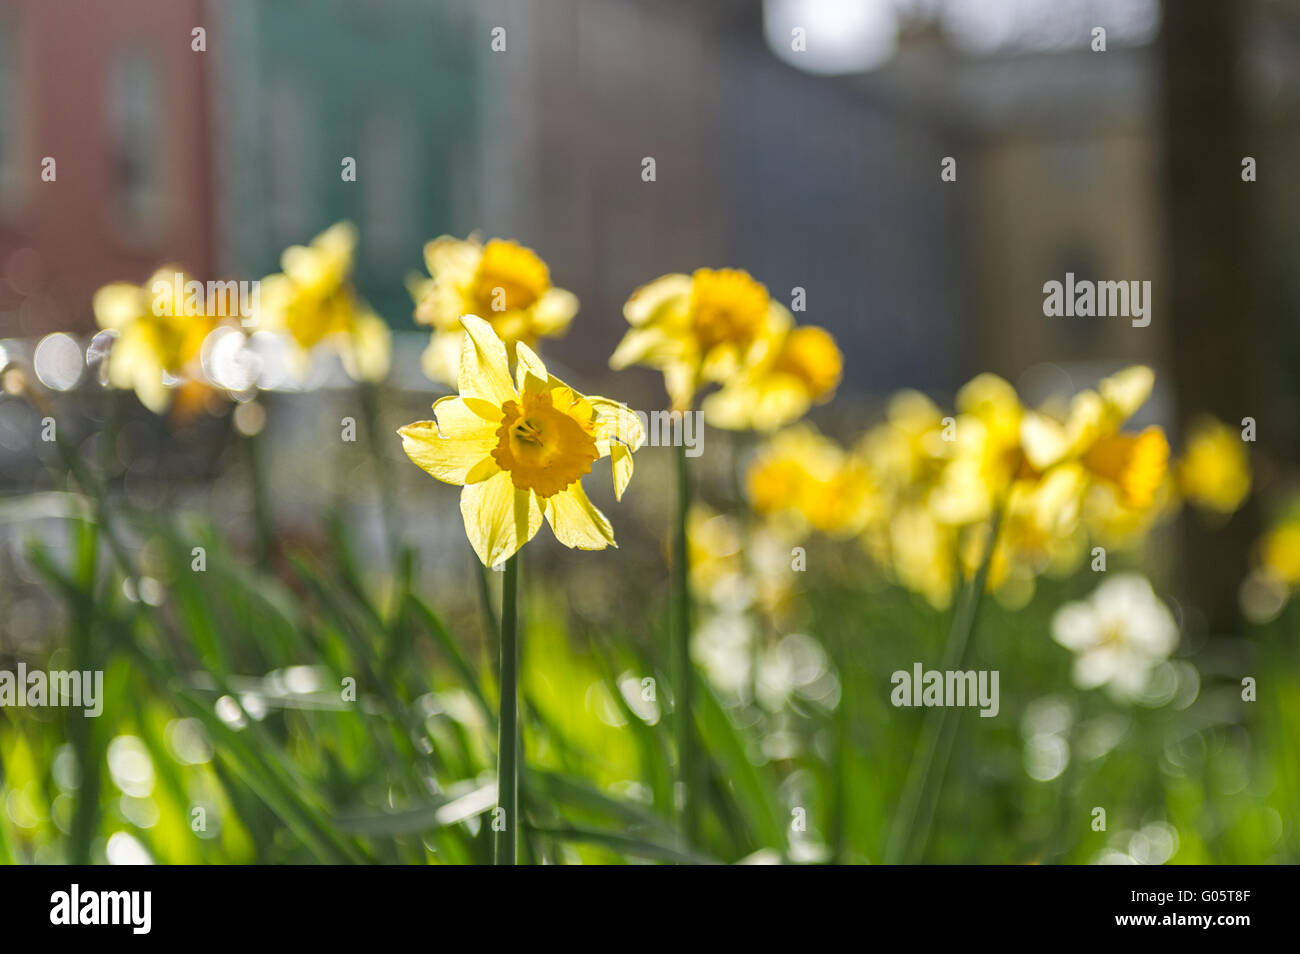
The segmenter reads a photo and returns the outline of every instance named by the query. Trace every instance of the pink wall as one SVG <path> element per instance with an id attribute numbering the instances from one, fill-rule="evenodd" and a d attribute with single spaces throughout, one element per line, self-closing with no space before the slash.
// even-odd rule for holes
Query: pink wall
<path id="1" fill-rule="evenodd" d="M 0 0 L 0 25 L 17 79 L 0 92 L 11 97 L 5 138 L 15 143 L 19 198 L 0 209 L 0 335 L 34 335 L 57 329 L 84 331 L 94 327 L 89 302 L 95 288 L 113 279 L 143 281 L 157 264 L 175 261 L 206 278 L 212 265 L 214 242 L 208 53 L 191 51 L 191 29 L 206 26 L 209 52 L 217 40 L 204 18 L 204 0 Z M 153 75 L 154 81 L 124 88 L 154 90 L 154 108 L 147 97 L 117 95 L 117 110 L 145 114 L 144 128 L 153 130 L 139 151 L 155 160 L 157 188 L 146 190 L 155 197 L 133 219 L 123 211 L 123 192 L 114 185 L 114 75 L 121 75 L 129 51 L 137 51 L 135 75 Z M 41 161 L 47 155 L 57 161 L 57 182 L 41 182 Z"/>

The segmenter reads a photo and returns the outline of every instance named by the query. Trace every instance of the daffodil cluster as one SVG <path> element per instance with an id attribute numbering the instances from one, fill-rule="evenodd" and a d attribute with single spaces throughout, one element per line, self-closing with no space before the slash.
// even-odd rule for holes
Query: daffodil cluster
<path id="1" fill-rule="evenodd" d="M 1159 518 L 1177 505 L 1176 473 L 1188 497 L 1225 511 L 1237 507 L 1249 489 L 1249 470 L 1239 443 L 1226 439 L 1223 430 L 1203 425 L 1188 443 L 1187 456 L 1171 471 L 1169 444 L 1161 427 L 1131 429 L 1126 425 L 1151 394 L 1155 374 L 1147 367 L 1134 365 L 1068 398 L 1058 397 L 1039 407 L 1027 407 L 1010 384 L 993 374 L 981 374 L 957 391 L 954 411 L 948 414 L 922 393 L 905 389 L 889 399 L 884 419 L 845 448 L 803 424 L 774 434 L 757 452 L 747 471 L 747 494 L 754 512 L 784 525 L 859 540 L 866 553 L 895 580 L 941 609 L 990 552 L 989 587 L 1005 602 L 1016 606 L 1030 599 L 1040 574 L 1064 575 L 1078 567 L 1094 545 L 1123 548 L 1138 545 Z M 989 551 L 989 534 L 996 521 L 998 535 Z"/>
<path id="2" fill-rule="evenodd" d="M 791 312 L 769 295 L 767 288 L 741 269 L 699 269 L 692 274 L 668 274 L 636 290 L 623 307 L 629 329 L 609 362 L 617 370 L 637 363 L 661 370 L 674 410 L 692 409 L 697 395 L 708 384 L 722 385 L 702 403 L 706 419 L 715 426 L 736 430 L 772 431 L 804 416 L 812 405 L 829 401 L 840 381 L 844 359 L 832 336 L 822 328 L 811 326 L 796 327 Z"/>
<path id="3" fill-rule="evenodd" d="M 94 296 L 93 307 L 98 326 L 114 338 L 107 360 L 107 383 L 116 388 L 134 390 L 143 405 L 155 412 L 192 410 L 198 400 L 219 390 L 242 391 L 246 384 L 236 385 L 205 370 L 204 348 L 220 336 L 235 334 L 242 349 L 246 332 L 254 328 L 282 335 L 290 344 L 289 361 L 301 377 L 311 354 L 321 346 L 337 350 L 348 373 L 358 381 L 379 381 L 389 369 L 391 345 L 387 324 L 358 299 L 350 283 L 357 232 L 349 223 L 338 223 L 316 237 L 308 246 L 292 246 L 282 253 L 282 271 L 255 283 L 241 283 L 238 295 L 231 292 L 236 282 L 199 283 L 175 266 L 160 267 L 143 286 L 118 281 L 101 287 Z M 256 295 L 245 295 L 244 286 L 261 284 Z"/>
<path id="4" fill-rule="evenodd" d="M 157 270 L 143 286 L 118 281 L 101 287 L 93 297 L 93 310 L 98 326 L 115 337 L 107 358 L 107 383 L 114 388 L 134 391 L 142 404 L 157 415 L 166 412 L 178 394 L 177 410 L 183 414 L 194 396 L 210 390 L 201 369 L 201 351 L 206 338 L 227 319 L 214 313 L 206 301 L 188 291 L 192 281 L 178 266 L 165 266 Z"/>

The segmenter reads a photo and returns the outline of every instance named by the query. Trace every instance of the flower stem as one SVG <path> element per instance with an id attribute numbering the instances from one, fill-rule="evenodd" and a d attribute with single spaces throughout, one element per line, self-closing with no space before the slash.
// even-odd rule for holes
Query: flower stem
<path id="1" fill-rule="evenodd" d="M 500 702 L 498 758 L 498 807 L 504 810 L 503 827 L 494 834 L 494 865 L 515 865 L 517 858 L 518 765 L 518 665 L 517 612 L 517 553 L 507 560 L 503 571 L 500 640 Z"/>
<path id="2" fill-rule="evenodd" d="M 694 687 L 690 655 L 691 608 L 690 604 L 687 523 L 691 491 L 684 441 L 677 449 L 677 510 L 673 544 L 673 580 L 675 617 L 671 628 L 670 671 L 674 691 L 675 711 L 674 724 L 679 763 L 679 780 L 683 790 L 682 827 L 688 844 L 694 844 L 698 831 L 698 807 L 695 790 L 696 776 L 695 745 L 692 714 Z"/>
<path id="3" fill-rule="evenodd" d="M 254 543 L 257 565 L 264 570 L 270 567 L 274 544 L 273 520 L 271 514 L 267 486 L 261 433 L 247 435 L 244 439 L 249 471 L 255 534 Z"/>
<path id="4" fill-rule="evenodd" d="M 957 725 L 952 707 L 940 706 L 928 715 L 922 741 L 913 759 L 885 856 L 886 863 L 894 864 L 916 860 L 924 850 L 934 812 L 937 805 L 956 732 Z M 955 611 L 943 662 L 944 670 L 963 670 L 969 655 L 974 627 L 990 569 L 1001 522 L 1002 508 L 999 504 L 990 520 L 988 537 L 978 570 Z"/>

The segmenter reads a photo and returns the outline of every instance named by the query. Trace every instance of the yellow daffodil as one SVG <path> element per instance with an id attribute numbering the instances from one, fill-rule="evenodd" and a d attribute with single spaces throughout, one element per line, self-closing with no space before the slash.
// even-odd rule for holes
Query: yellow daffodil
<path id="1" fill-rule="evenodd" d="M 431 341 L 423 356 L 423 370 L 432 380 L 455 385 L 460 367 L 460 351 L 464 336 L 459 324 L 461 314 L 483 315 L 509 350 L 517 341 L 535 349 L 539 338 L 563 335 L 579 308 L 575 294 L 552 286 L 548 266 L 534 251 L 509 240 L 493 239 L 483 244 L 476 235 L 464 240 L 445 235 L 427 243 L 423 252 L 430 277 L 416 276 L 407 283 L 416 303 L 415 320 L 433 327 Z"/>
<path id="2" fill-rule="evenodd" d="M 753 606 L 770 617 L 779 617 L 786 608 L 792 592 L 791 549 L 799 541 L 784 533 L 783 528 L 771 522 L 741 524 L 740 520 L 697 502 L 688 511 L 688 551 L 690 585 L 695 598 L 723 612 L 736 613 Z"/>
<path id="3" fill-rule="evenodd" d="M 842 375 L 843 357 L 832 335 L 820 327 L 804 326 L 791 329 L 785 335 L 774 339 L 770 348 L 749 367 L 715 393 L 708 396 L 702 406 L 707 421 L 717 427 L 736 430 L 773 431 L 802 417 L 812 405 L 826 403 L 833 395 Z"/>
<path id="4" fill-rule="evenodd" d="M 929 497 L 930 506 L 940 521 L 957 527 L 987 520 L 997 502 L 1005 498 L 1015 480 L 1028 476 L 1021 451 L 1019 433 L 1024 410 L 1014 388 L 1002 378 L 986 373 L 979 375 L 960 389 L 956 399 L 957 414 L 940 435 L 946 442 L 946 464 Z"/>
<path id="5" fill-rule="evenodd" d="M 1044 573 L 1061 575 L 1079 566 L 1090 536 L 1120 547 L 1139 540 L 1168 505 L 1168 443 L 1159 427 L 1128 434 L 1120 429 L 1152 391 L 1153 375 L 1146 367 L 1133 367 L 1102 381 L 1096 389 L 1079 393 L 1060 411 L 1024 408 L 1012 385 L 992 374 L 980 374 L 958 392 L 955 415 L 947 418 L 925 395 L 905 390 L 891 399 L 886 423 L 870 430 L 858 446 L 879 492 L 878 508 L 891 516 L 884 527 L 868 525 L 861 541 L 865 550 L 892 571 L 897 580 L 938 606 L 948 605 L 956 571 L 972 578 L 986 550 L 991 515 L 1001 510 L 1000 530 L 991 555 L 988 586 L 1005 604 L 1022 605 L 1032 596 L 1035 578 Z"/>
<path id="6" fill-rule="evenodd" d="M 107 285 L 98 290 L 93 299 L 93 310 L 99 327 L 117 333 L 108 358 L 108 381 L 114 388 L 134 390 L 142 404 L 155 413 L 163 413 L 172 402 L 174 390 L 188 381 L 201 385 L 200 352 L 205 339 L 222 319 L 209 314 L 205 306 L 186 291 L 189 280 L 176 266 L 165 266 L 157 271 L 143 287 L 121 282 Z"/>
<path id="7" fill-rule="evenodd" d="M 957 535 L 953 529 L 936 521 L 928 509 L 918 504 L 908 504 L 892 511 L 882 537 L 885 554 L 876 554 L 902 586 L 922 596 L 937 610 L 949 607 L 954 591 L 957 567 L 956 560 Z"/>
<path id="8" fill-rule="evenodd" d="M 836 536 L 850 536 L 861 531 L 876 512 L 877 497 L 871 476 L 863 461 L 808 425 L 802 424 L 784 430 L 773 436 L 759 452 L 747 471 L 746 484 L 751 506 L 760 515 L 792 519 L 815 531 Z"/>
<path id="9" fill-rule="evenodd" d="M 636 290 L 624 305 L 624 316 L 631 327 L 609 361 L 616 370 L 638 363 L 661 370 L 675 410 L 691 409 L 696 393 L 705 382 L 726 383 L 767 354 L 793 324 L 789 311 L 771 299 L 766 288 L 743 270 L 701 268 L 692 275 L 668 274 Z M 824 377 L 824 355 L 811 371 Z M 802 339 L 809 350 L 820 349 L 821 342 Z"/>
<path id="10" fill-rule="evenodd" d="M 1238 432 L 1215 419 L 1206 417 L 1194 423 L 1189 435 L 1185 454 L 1177 466 L 1178 486 L 1184 497 L 1193 504 L 1207 510 L 1222 514 L 1235 513 L 1249 493 L 1251 485 L 1251 472 L 1244 444 Z"/>
<path id="11" fill-rule="evenodd" d="M 728 515 L 717 513 L 704 504 L 694 503 L 688 513 L 688 554 L 691 586 L 697 597 L 710 602 L 720 602 L 719 591 L 743 583 L 744 567 L 741 530 L 736 520 Z"/>
<path id="12" fill-rule="evenodd" d="M 387 375 L 391 353 L 391 335 L 385 321 L 357 299 L 351 281 L 357 230 L 349 223 L 341 221 L 314 238 L 308 246 L 290 246 L 281 257 L 282 272 L 264 278 L 261 291 L 261 324 L 265 329 L 284 333 L 296 346 L 294 357 L 300 374 L 304 371 L 310 352 L 324 343 L 336 348 L 348 374 L 355 380 L 378 381 Z"/>
<path id="13" fill-rule="evenodd" d="M 1260 546 L 1262 564 L 1265 572 L 1273 578 L 1292 587 L 1300 587 L 1300 518 L 1292 518 L 1278 524 L 1265 535 Z"/>
<path id="14" fill-rule="evenodd" d="M 869 464 L 872 472 L 883 491 L 892 496 L 916 492 L 926 493 L 940 475 L 953 448 L 943 440 L 943 413 L 925 394 L 909 389 L 896 393 L 888 403 L 885 421 L 867 431 L 858 443 L 858 452 Z"/>
<path id="15" fill-rule="evenodd" d="M 611 457 L 615 496 L 620 500 L 633 472 L 632 454 L 645 441 L 640 421 L 626 406 L 603 397 L 581 395 L 551 374 L 527 344 L 516 342 L 515 380 L 510 377 L 505 344 L 488 322 L 468 313 L 460 319 L 465 332 L 458 383 L 459 395 L 442 398 L 433 405 L 436 421 L 420 421 L 399 429 L 405 451 L 413 462 L 444 483 L 462 486 L 461 509 L 470 542 L 483 564 L 491 566 L 510 557 L 537 532 L 544 517 L 560 542 L 569 547 L 598 550 L 616 544 L 609 520 L 588 500 L 580 481 L 598 458 Z"/>
<path id="16" fill-rule="evenodd" d="M 1149 397 L 1154 381 L 1154 373 L 1146 366 L 1133 366 L 1101 381 L 1097 390 L 1082 390 L 1072 401 L 1065 421 L 1059 423 L 1041 412 L 1027 412 L 1022 420 L 1021 439 L 1026 461 L 1039 473 L 1064 460 L 1078 460 L 1094 478 L 1107 481 L 1121 492 L 1121 498 L 1127 506 L 1140 509 L 1152 505 L 1167 472 L 1169 445 L 1162 429 L 1152 426 L 1139 433 L 1120 432 L 1120 428 Z"/>

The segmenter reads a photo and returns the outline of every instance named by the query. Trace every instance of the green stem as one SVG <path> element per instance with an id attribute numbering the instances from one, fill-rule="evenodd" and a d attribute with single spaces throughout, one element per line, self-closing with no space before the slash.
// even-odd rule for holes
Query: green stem
<path id="1" fill-rule="evenodd" d="M 673 579 L 675 619 L 671 628 L 670 673 L 674 689 L 675 711 L 674 723 L 679 763 L 679 778 L 683 792 L 682 814 L 683 830 L 688 845 L 694 844 L 698 833 L 698 808 L 695 786 L 697 780 L 693 720 L 693 675 L 690 658 L 691 607 L 690 603 L 687 524 L 691 490 L 684 441 L 677 449 L 677 516 L 673 544 Z"/>
<path id="2" fill-rule="evenodd" d="M 928 715 L 923 740 L 913 760 L 885 857 L 887 863 L 895 864 L 920 857 L 928 838 L 930 826 L 942 787 L 956 732 L 957 724 L 952 707 L 940 706 Z M 944 670 L 963 670 L 972 644 L 971 636 L 985 589 L 1000 528 L 1002 508 L 998 505 L 990 521 L 988 539 L 975 577 L 955 611 L 943 662 Z"/>
<path id="3" fill-rule="evenodd" d="M 253 506 L 255 537 L 255 552 L 258 566 L 264 570 L 270 567 L 273 545 L 273 532 L 269 501 L 266 484 L 265 464 L 262 451 L 262 437 L 260 433 L 248 435 L 245 439 Z"/>
<path id="4" fill-rule="evenodd" d="M 518 802 L 518 665 L 519 656 L 517 633 L 517 553 L 506 561 L 503 573 L 500 642 L 500 704 L 498 756 L 498 807 L 504 810 L 504 827 L 495 833 L 494 850 L 494 865 L 515 865 L 517 860 L 518 828 L 517 820 Z"/>

